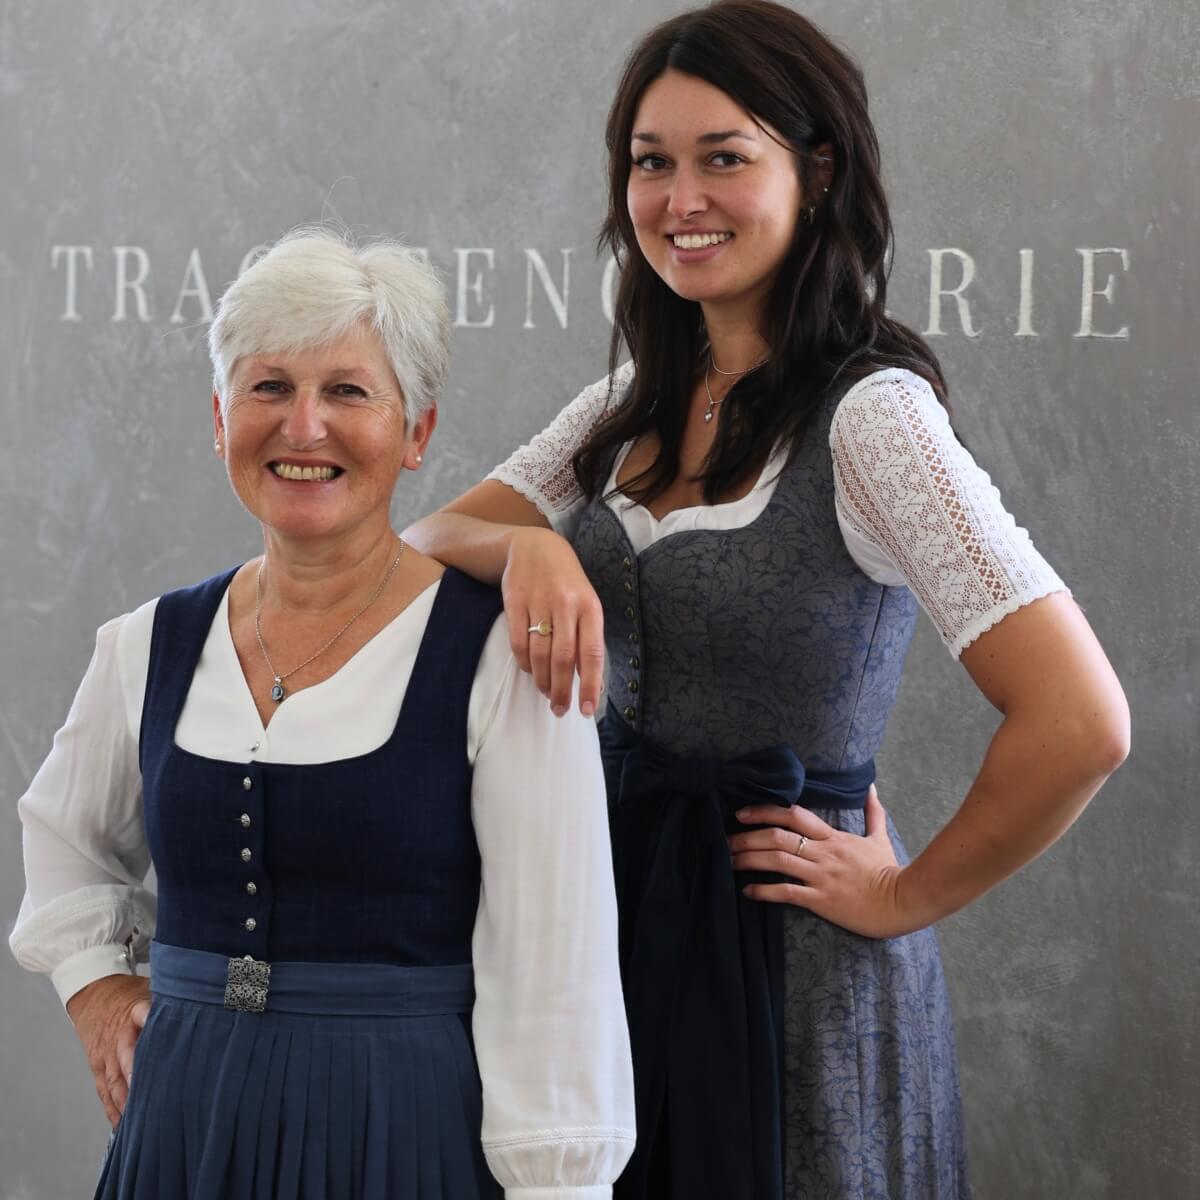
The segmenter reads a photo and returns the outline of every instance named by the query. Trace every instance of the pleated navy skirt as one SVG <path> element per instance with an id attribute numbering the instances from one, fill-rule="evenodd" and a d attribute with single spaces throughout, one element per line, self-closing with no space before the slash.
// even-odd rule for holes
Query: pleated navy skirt
<path id="1" fill-rule="evenodd" d="M 233 1011 L 224 1006 L 228 960 L 220 955 L 155 944 L 151 958 L 153 1004 L 137 1046 L 130 1094 L 95 1195 L 106 1200 L 496 1200 L 501 1194 L 481 1155 L 481 1086 L 466 1023 L 474 999 L 470 965 L 411 969 L 383 964 L 274 963 L 264 1012 Z"/>

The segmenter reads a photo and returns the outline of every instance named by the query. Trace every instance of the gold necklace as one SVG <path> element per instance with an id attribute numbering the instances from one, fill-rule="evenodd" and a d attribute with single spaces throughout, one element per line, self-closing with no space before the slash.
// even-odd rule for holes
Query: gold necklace
<path id="1" fill-rule="evenodd" d="M 397 567 L 405 548 L 405 542 L 398 538 L 400 548 L 383 579 L 368 601 L 321 647 L 297 666 L 284 673 L 277 672 L 269 657 L 261 631 L 261 578 L 264 563 L 260 563 L 256 576 L 255 632 L 261 652 L 273 678 L 270 696 L 275 703 L 280 703 L 288 694 L 282 682 L 308 665 L 328 649 L 378 600 Z"/>

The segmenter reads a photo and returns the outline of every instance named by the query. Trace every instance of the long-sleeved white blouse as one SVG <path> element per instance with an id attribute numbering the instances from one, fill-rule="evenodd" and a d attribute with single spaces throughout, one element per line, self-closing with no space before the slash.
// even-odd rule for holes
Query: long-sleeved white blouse
<path id="1" fill-rule="evenodd" d="M 603 779 L 594 725 L 574 712 L 558 720 L 510 653 L 506 622 L 500 617 L 488 637 L 472 688 L 468 714 L 468 754 L 473 765 L 472 812 L 484 875 L 473 940 L 476 998 L 472 1024 L 483 1087 L 483 1146 L 490 1168 L 511 1199 L 602 1200 L 628 1159 L 634 1139 L 632 1076 L 617 958 L 617 929 Z M 144 832 L 138 738 L 156 601 L 100 627 L 93 658 L 53 748 L 21 801 L 27 889 L 10 945 L 23 967 L 49 973 L 63 1001 L 97 978 L 123 970 L 123 942 L 136 928 L 135 947 L 143 956 L 154 927 L 155 898 L 145 879 L 150 863 Z M 326 762 L 365 754 L 385 743 L 395 726 L 438 585 L 434 583 L 328 680 L 290 695 L 264 729 L 238 664 L 224 599 L 207 637 L 175 734 L 179 747 L 210 758 L 296 764 Z"/>
<path id="2" fill-rule="evenodd" d="M 866 376 L 847 391 L 834 413 L 829 439 L 834 471 L 834 503 L 839 527 L 850 556 L 867 576 L 880 584 L 909 586 L 954 657 L 1005 616 L 1038 598 L 1068 589 L 1005 508 L 997 489 L 954 434 L 946 412 L 925 380 L 907 370 L 887 369 Z M 628 363 L 615 373 L 584 389 L 545 430 L 515 452 L 489 476 L 514 488 L 538 508 L 555 530 L 569 537 L 586 501 L 573 473 L 572 457 L 605 412 L 611 396 L 618 400 L 633 376 Z M 733 502 L 680 508 L 657 521 L 645 507 L 613 491 L 626 446 L 616 458 L 604 492 L 636 551 L 674 533 L 691 529 L 731 529 L 749 525 L 767 506 L 787 456 L 785 447 L 778 448 L 749 494 Z"/>

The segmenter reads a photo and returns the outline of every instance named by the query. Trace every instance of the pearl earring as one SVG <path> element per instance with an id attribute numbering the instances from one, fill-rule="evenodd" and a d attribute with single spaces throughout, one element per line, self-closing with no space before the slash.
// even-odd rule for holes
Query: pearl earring
<path id="1" fill-rule="evenodd" d="M 419 465 L 419 463 L 423 462 L 423 456 L 417 453 L 416 457 L 416 461 Z"/>

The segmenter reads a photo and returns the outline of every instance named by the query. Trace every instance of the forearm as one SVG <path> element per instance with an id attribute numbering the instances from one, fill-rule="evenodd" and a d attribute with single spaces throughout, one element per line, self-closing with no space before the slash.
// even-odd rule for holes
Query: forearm
<path id="1" fill-rule="evenodd" d="M 496 523 L 465 514 L 439 511 L 422 518 L 408 527 L 403 534 L 404 539 L 416 549 L 485 583 L 499 585 L 505 569 L 513 535 L 523 526 Z"/>
<path id="2" fill-rule="evenodd" d="M 1068 829 L 1124 757 L 1126 743 L 1121 733 L 1119 715 L 1104 726 L 1081 727 L 1068 734 L 1040 713 L 1007 716 L 994 736 L 979 773 L 958 812 L 898 878 L 898 904 L 909 915 L 912 928 L 921 928 L 957 911 L 1041 854 Z"/>
<path id="3" fill-rule="evenodd" d="M 472 814 L 481 855 L 482 889 L 473 942 L 476 994 L 473 1024 L 483 1095 L 482 1143 L 490 1168 L 510 1196 L 556 1198 L 605 1196 L 630 1155 L 634 1137 L 633 1087 L 618 961 L 617 921 L 603 773 L 594 724 L 575 713 L 556 721 L 527 677 L 512 671 L 476 760 L 472 784 Z"/>

